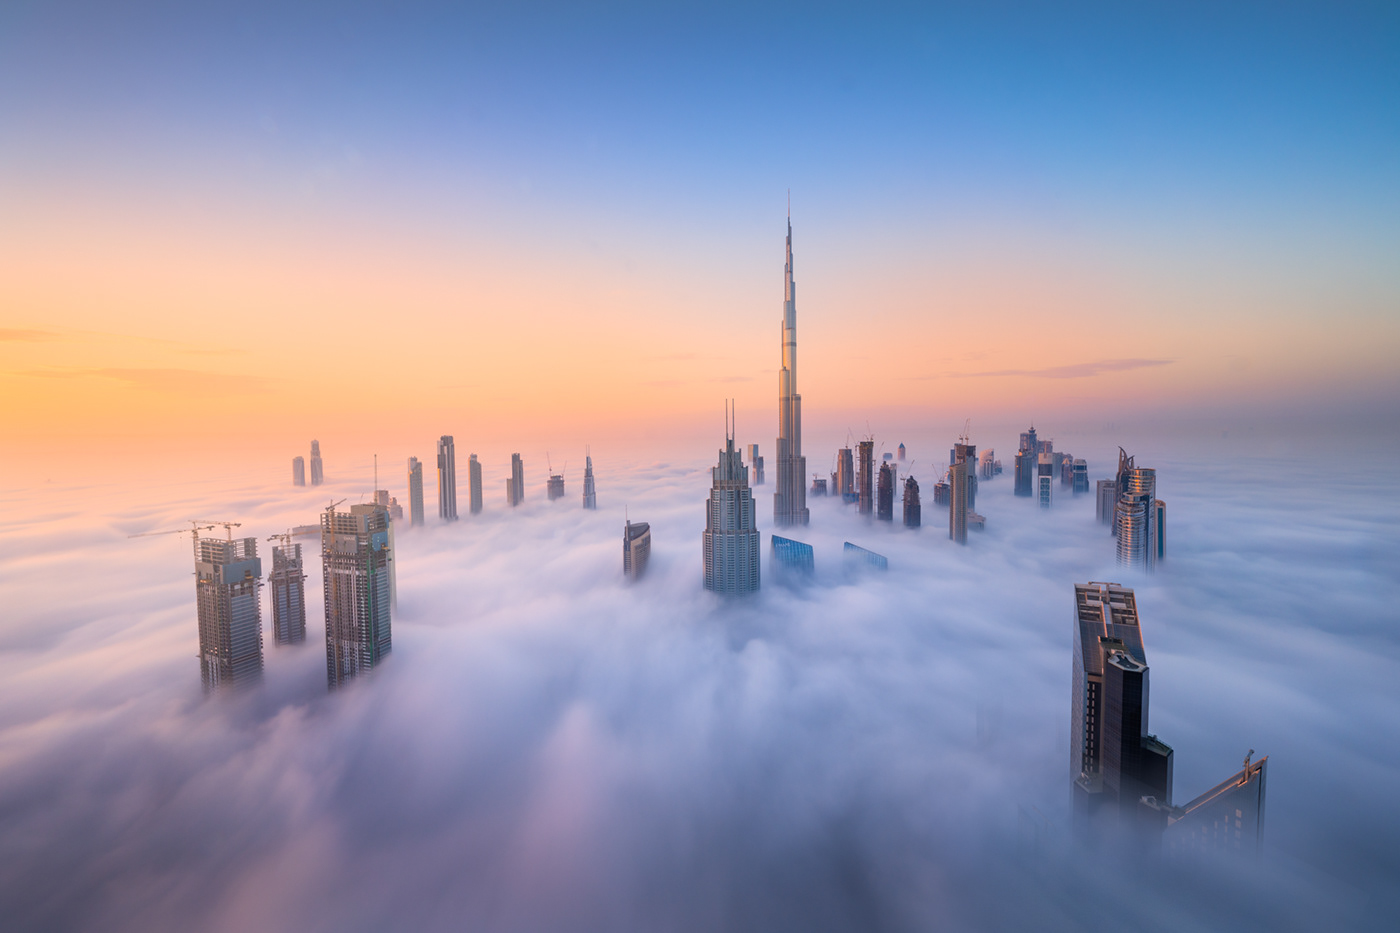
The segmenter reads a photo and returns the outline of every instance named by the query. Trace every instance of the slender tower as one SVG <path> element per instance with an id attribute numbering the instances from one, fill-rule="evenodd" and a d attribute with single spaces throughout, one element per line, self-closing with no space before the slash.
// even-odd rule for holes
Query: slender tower
<path id="1" fill-rule="evenodd" d="M 748 479 L 748 469 L 742 464 L 741 452 L 736 450 L 730 424 L 726 424 L 726 448 L 719 451 L 718 465 L 712 469 L 712 490 L 706 505 L 706 526 L 702 536 L 702 543 L 705 589 L 728 594 L 756 592 L 760 586 L 760 535 L 756 525 L 755 505 Z"/>
<path id="2" fill-rule="evenodd" d="M 801 397 L 797 390 L 797 356 L 795 290 L 793 271 L 791 222 L 789 212 L 786 243 L 786 257 L 784 278 L 785 290 L 782 331 L 782 366 L 779 373 L 779 435 L 776 441 L 777 463 L 776 490 L 774 494 L 774 525 L 779 526 L 808 525 L 809 511 L 806 505 L 806 463 L 801 451 Z"/>
<path id="3" fill-rule="evenodd" d="M 440 437 L 437 450 L 439 505 L 439 515 L 442 520 L 453 521 L 458 519 L 457 508 L 455 458 L 455 445 L 453 436 L 445 435 Z"/>
<path id="4" fill-rule="evenodd" d="M 583 486 L 583 508 L 593 510 L 597 509 L 595 484 L 590 450 L 586 455 L 586 462 Z"/>

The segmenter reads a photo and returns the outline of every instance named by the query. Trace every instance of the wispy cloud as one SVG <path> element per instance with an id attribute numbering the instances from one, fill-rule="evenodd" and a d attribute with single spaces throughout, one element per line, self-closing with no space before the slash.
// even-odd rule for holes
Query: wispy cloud
<path id="1" fill-rule="evenodd" d="M 59 339 L 59 335 L 53 332 L 34 329 L 0 328 L 0 342 L 44 342 Z"/>
<path id="2" fill-rule="evenodd" d="M 966 373 L 950 373 L 946 375 L 956 378 L 1025 376 L 1038 378 L 1063 379 L 1089 378 L 1107 373 L 1120 372 L 1171 364 L 1174 360 L 1131 358 L 1123 359 L 1104 360 L 1040 369 L 1011 369 Z"/>
<path id="3" fill-rule="evenodd" d="M 101 367 L 97 368 L 58 368 L 12 371 L 7 375 L 15 376 L 64 380 L 97 378 L 111 380 L 133 388 L 171 394 L 224 394 L 231 391 L 260 392 L 266 389 L 268 380 L 263 377 L 175 368 L 134 368 Z"/>

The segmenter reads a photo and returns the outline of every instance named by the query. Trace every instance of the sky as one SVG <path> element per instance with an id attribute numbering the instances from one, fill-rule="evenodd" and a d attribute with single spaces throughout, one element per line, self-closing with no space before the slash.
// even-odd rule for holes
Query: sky
<path id="1" fill-rule="evenodd" d="M 1396 458 L 1400 453 L 1400 13 L 1393 4 L 1252 3 L 796 5 L 11 2 L 0 5 L 0 581 L 0 914 L 21 930 L 460 929 L 1012 929 L 1079 930 L 1133 913 L 1148 930 L 1376 928 L 1399 909 L 1397 838 Z M 926 496 L 959 432 L 1010 465 L 1019 432 L 1032 425 L 1106 478 L 1122 445 L 1156 470 L 1169 515 L 1168 562 L 1151 578 L 1118 567 L 1086 496 L 1041 513 L 996 479 L 978 497 L 988 528 L 956 549 L 930 501 L 921 533 L 869 525 L 829 500 L 812 502 L 817 578 L 806 588 L 766 580 L 757 599 L 723 604 L 699 586 L 702 504 L 732 398 L 738 438 L 773 460 L 784 235 L 793 229 L 804 444 L 810 472 L 825 473 L 838 446 L 871 435 L 882 452 L 905 442 Z M 422 458 L 431 515 L 434 441 L 447 433 L 486 470 L 483 516 L 401 535 L 391 662 L 349 691 L 326 695 L 318 561 L 310 560 L 307 645 L 266 651 L 265 685 L 242 697 L 202 697 L 187 539 L 126 536 L 212 516 L 259 538 L 313 521 L 330 497 L 361 501 L 377 485 L 406 501 L 404 458 Z M 1137 588 L 1151 672 L 1152 729 L 1176 749 L 1176 793 L 1183 801 L 1235 772 L 1248 748 L 1271 756 L 1265 852 L 1258 864 L 1180 866 L 1155 877 L 1083 857 L 1065 838 L 1072 584 L 1115 579 Z M 653 523 L 651 576 L 625 587 L 617 558 L 620 517 Z M 325 455 L 327 486 L 292 488 L 289 463 L 317 438 Z M 847 539 L 889 555 L 888 575 L 856 575 L 836 557 Z M 498 495 L 513 451 L 525 457 L 527 503 L 508 513 Z M 598 468 L 599 512 L 577 507 L 587 450 Z M 1022 812 L 1041 813 L 1051 831 L 1028 852 L 1020 831 Z M 542 501 L 547 470 L 566 475 L 567 499 Z"/>
<path id="2" fill-rule="evenodd" d="M 374 674 L 335 694 L 326 693 L 319 561 L 310 538 L 307 642 L 265 649 L 265 684 L 243 695 L 202 697 L 187 537 L 125 537 L 219 510 L 258 538 L 310 520 L 329 495 L 363 497 L 357 477 L 297 490 L 281 476 L 201 479 L 115 498 L 103 484 L 6 497 L 0 580 L 10 599 L 0 641 L 0 904 L 13 930 L 925 930 L 1086 930 L 1129 914 L 1144 931 L 1383 928 L 1398 906 L 1396 717 L 1398 507 L 1386 469 L 1396 452 L 1321 462 L 1302 451 L 1260 458 L 1205 442 L 1155 459 L 1169 524 L 1167 560 L 1150 576 L 1117 566 L 1091 496 L 1060 495 L 1049 513 L 1012 493 L 1009 474 L 981 484 L 976 503 L 988 526 L 961 548 L 948 540 L 946 511 L 926 501 L 922 530 L 864 520 L 832 499 L 810 499 L 816 577 L 805 587 L 782 583 L 764 554 L 761 593 L 728 603 L 700 588 L 700 541 L 710 461 L 598 461 L 598 511 L 581 510 L 576 477 L 558 502 L 544 500 L 542 474 L 527 471 L 525 505 L 509 510 L 498 493 L 505 468 L 487 464 L 482 515 L 397 533 L 393 654 Z M 1175 801 L 1186 801 L 1237 771 L 1247 750 L 1270 757 L 1263 858 L 1149 871 L 1084 855 L 1067 838 L 1073 582 L 1115 579 L 1136 590 L 1150 672 L 1150 730 L 1175 749 Z M 652 524 L 649 575 L 628 586 L 618 554 L 623 515 Z M 889 557 L 887 574 L 852 570 L 840 557 L 847 539 Z M 1086 440 L 1075 443 L 1098 474 L 1117 452 Z M 1023 810 L 1049 827 L 1038 849 L 1026 841 Z M 910 456 L 928 463 L 932 441 L 911 442 Z M 927 489 L 936 471 L 912 467 Z"/>
<path id="3" fill-rule="evenodd" d="M 508 445 L 541 436 L 559 444 L 707 438 L 725 396 L 769 418 L 776 379 L 785 212 L 791 195 L 804 395 L 809 421 L 838 434 L 885 413 L 1018 422 L 1053 414 L 1080 424 L 1177 418 L 1396 424 L 1400 226 L 1400 116 L 1391 99 L 1400 73 L 1400 18 L 1388 4 L 1211 4 L 906 6 L 856 12 L 837 6 L 300 4 L 16 3 L 0 11 L 0 379 L 8 399 L 1 424 L 25 468 L 96 437 L 116 456 L 302 447 L 311 436 L 345 449 L 370 432 L 402 442 L 452 433 Z"/>

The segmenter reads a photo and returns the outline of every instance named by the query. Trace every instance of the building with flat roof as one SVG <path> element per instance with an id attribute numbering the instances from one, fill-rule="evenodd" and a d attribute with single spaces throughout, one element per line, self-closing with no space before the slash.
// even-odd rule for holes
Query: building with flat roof
<path id="1" fill-rule="evenodd" d="M 511 453 L 511 474 L 506 480 L 506 492 L 508 505 L 512 507 L 518 506 L 523 502 L 524 494 L 523 462 L 519 453 Z"/>
<path id="2" fill-rule="evenodd" d="M 263 671 L 262 638 L 259 593 L 261 566 L 255 538 L 228 539 L 200 538 L 197 533 L 193 536 L 202 683 L 206 691 L 229 687 L 237 688 L 260 682 Z"/>
<path id="3" fill-rule="evenodd" d="M 319 442 L 318 440 L 311 441 L 310 464 L 310 477 L 311 485 L 316 486 L 323 484 L 324 480 L 323 464 Z"/>
<path id="4" fill-rule="evenodd" d="M 458 517 L 456 487 L 455 452 L 454 436 L 444 435 L 438 440 L 437 453 L 439 503 L 439 517 L 445 521 L 456 521 Z"/>
<path id="5" fill-rule="evenodd" d="M 323 512 L 321 532 L 328 688 L 336 689 L 385 661 L 392 648 L 392 548 L 391 523 L 387 510 L 376 503 L 355 504 L 343 512 L 332 506 Z"/>
<path id="6" fill-rule="evenodd" d="M 469 457 L 468 465 L 469 479 L 469 504 L 470 514 L 478 514 L 482 511 L 483 505 L 482 469 L 476 453 L 471 453 Z"/>
<path id="7" fill-rule="evenodd" d="M 299 456 L 293 458 L 292 464 L 293 482 L 294 486 L 306 486 L 306 480 L 305 462 L 303 457 Z"/>
<path id="8" fill-rule="evenodd" d="M 856 492 L 854 466 L 854 454 L 852 448 L 846 447 L 837 450 L 836 470 L 833 476 L 833 484 L 832 495 L 839 495 L 845 504 L 858 501 L 858 496 Z"/>
<path id="9" fill-rule="evenodd" d="M 949 469 L 950 501 L 949 538 L 960 544 L 966 544 L 968 514 L 973 511 L 973 486 L 976 480 L 975 467 L 977 460 L 976 447 L 963 438 L 953 449 L 954 462 Z"/>
<path id="10" fill-rule="evenodd" d="M 410 507 L 409 511 L 410 527 L 423 525 L 425 521 L 423 489 L 423 481 L 422 464 L 417 457 L 409 457 L 407 463 Z"/>
<path id="11" fill-rule="evenodd" d="M 894 470 L 890 463 L 882 463 L 880 467 L 878 477 L 876 518 L 882 521 L 893 521 L 893 510 L 895 477 Z"/>
<path id="12" fill-rule="evenodd" d="M 917 528 L 921 526 L 921 509 L 919 485 L 912 475 L 905 479 L 903 494 L 903 522 L 906 527 Z"/>
<path id="13" fill-rule="evenodd" d="M 272 607 L 272 629 L 276 646 L 304 643 L 306 635 L 305 575 L 301 545 L 292 543 L 289 535 L 273 537 L 282 539 L 282 545 L 272 548 L 272 569 L 268 578 Z"/>
<path id="14" fill-rule="evenodd" d="M 553 501 L 564 497 L 565 493 L 565 486 L 563 474 L 551 474 L 547 477 L 547 487 L 546 492 L 548 501 Z"/>
<path id="15" fill-rule="evenodd" d="M 1039 454 L 1038 458 L 1037 471 L 1037 491 L 1039 504 L 1042 509 L 1050 509 L 1052 502 L 1054 475 L 1053 454 Z"/>
<path id="16" fill-rule="evenodd" d="M 874 513 L 874 477 L 873 438 L 857 442 L 858 453 L 856 478 L 859 514 L 870 515 Z"/>
<path id="17" fill-rule="evenodd" d="M 826 497 L 828 494 L 828 480 L 814 474 L 812 485 L 809 491 L 809 495 L 813 497 Z"/>

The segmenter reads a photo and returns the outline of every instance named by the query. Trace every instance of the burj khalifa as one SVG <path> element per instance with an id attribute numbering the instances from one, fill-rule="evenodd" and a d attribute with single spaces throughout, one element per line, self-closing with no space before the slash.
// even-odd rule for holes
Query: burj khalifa
<path id="1" fill-rule="evenodd" d="M 808 525 L 810 512 L 806 506 L 806 467 L 801 445 L 801 397 L 797 390 L 797 361 L 795 287 L 793 276 L 792 233 L 789 214 L 786 244 L 785 285 L 782 332 L 782 366 L 779 372 L 779 435 L 776 441 L 777 465 L 777 486 L 774 496 L 774 524 L 778 526 Z"/>

